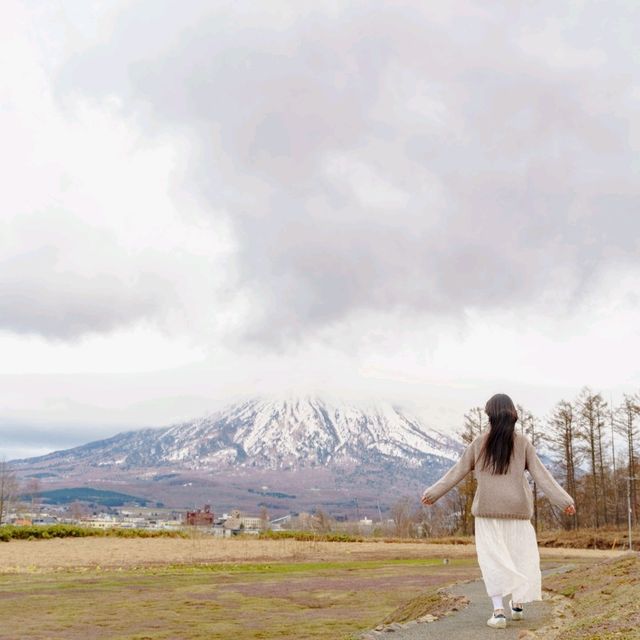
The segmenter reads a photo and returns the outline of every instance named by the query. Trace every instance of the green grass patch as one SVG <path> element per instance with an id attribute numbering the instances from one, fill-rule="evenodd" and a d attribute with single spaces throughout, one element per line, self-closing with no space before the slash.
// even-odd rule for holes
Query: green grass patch
<path id="1" fill-rule="evenodd" d="M 383 618 L 428 589 L 477 575 L 477 567 L 468 559 L 454 559 L 445 567 L 438 558 L 329 562 L 285 562 L 168 566 L 121 570 L 60 571 L 34 574 L 6 574 L 0 576 L 0 615 L 5 629 L 21 629 L 21 636 L 37 640 L 119 639 L 123 640 L 177 638 L 184 640 L 220 638 L 279 640 L 344 639 L 379 624 Z"/>
<path id="2" fill-rule="evenodd" d="M 170 571 L 203 572 L 286 574 L 305 572 L 318 573 L 336 571 L 355 571 L 367 569 L 375 570 L 400 566 L 417 567 L 442 566 L 442 559 L 428 558 L 403 558 L 398 559 L 343 561 L 300 562 L 278 561 L 267 563 L 214 563 L 192 564 L 174 564 L 165 566 Z M 456 567 L 475 566 L 476 562 L 475 558 L 458 558 L 450 560 L 449 564 Z M 164 565 L 149 570 L 159 574 L 165 569 Z"/>

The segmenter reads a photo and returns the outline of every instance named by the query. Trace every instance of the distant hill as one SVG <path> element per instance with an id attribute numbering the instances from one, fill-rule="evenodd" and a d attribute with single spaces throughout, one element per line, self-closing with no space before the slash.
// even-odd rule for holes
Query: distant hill
<path id="1" fill-rule="evenodd" d="M 57 489 L 38 492 L 37 495 L 44 503 L 51 504 L 69 504 L 75 502 L 87 502 L 112 507 L 123 506 L 127 504 L 131 504 L 141 506 L 146 506 L 149 502 L 149 500 L 135 496 L 108 490 L 100 490 L 87 487 L 72 487 L 74 488 Z M 22 500 L 31 500 L 32 494 L 20 496 Z"/>

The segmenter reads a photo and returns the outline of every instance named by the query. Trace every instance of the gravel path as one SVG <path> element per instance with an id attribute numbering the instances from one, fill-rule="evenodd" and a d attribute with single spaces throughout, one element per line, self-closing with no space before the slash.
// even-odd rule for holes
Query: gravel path
<path id="1" fill-rule="evenodd" d="M 491 616 L 492 606 L 482 581 L 475 581 L 471 583 L 458 585 L 450 590 L 453 594 L 466 596 L 470 601 L 469 605 L 462 610 L 431 623 L 423 623 L 390 633 L 379 634 L 398 640 L 482 640 L 486 639 L 515 640 L 523 629 L 533 629 L 541 627 L 549 621 L 550 605 L 544 601 L 527 604 L 525 611 L 526 619 L 521 621 L 512 622 L 507 611 L 507 629 L 492 629 L 486 625 L 486 620 Z M 508 607 L 507 601 L 504 607 Z"/>
<path id="2" fill-rule="evenodd" d="M 368 632 L 363 638 L 387 638 L 395 640 L 516 640 L 530 637 L 525 630 L 534 630 L 551 623 L 552 604 L 548 600 L 525 604 L 525 620 L 511 622 L 508 609 L 508 598 L 504 598 L 507 618 L 507 629 L 494 629 L 487 626 L 486 621 L 491 616 L 492 605 L 481 579 L 471 582 L 458 584 L 448 589 L 453 595 L 465 596 L 470 602 L 465 608 L 432 622 L 410 623 L 394 630 Z M 571 564 L 543 571 L 543 574 L 561 572 L 571 569 Z"/>

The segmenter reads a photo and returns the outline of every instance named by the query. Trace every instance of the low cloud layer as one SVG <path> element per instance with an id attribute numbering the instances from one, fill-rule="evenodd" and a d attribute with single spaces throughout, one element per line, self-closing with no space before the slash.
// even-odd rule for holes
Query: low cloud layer
<path id="1" fill-rule="evenodd" d="M 150 137 L 173 136 L 190 149 L 179 188 L 195 193 L 203 210 L 230 223 L 236 243 L 237 279 L 231 284 L 246 292 L 252 307 L 244 325 L 247 334 L 273 343 L 304 336 L 362 311 L 385 312 L 391 309 L 456 316 L 465 308 L 496 310 L 506 305 L 562 315 L 576 311 L 608 268 L 638 268 L 640 184 L 637 178 L 639 84 L 632 29 L 638 10 L 632 5 L 492 4 L 458 2 L 433 9 L 421 2 L 335 3 L 326 9 L 302 3 L 216 3 L 177 4 L 142 1 L 123 7 L 100 44 L 77 51 L 57 72 L 56 91 L 61 105 L 89 99 L 133 120 Z"/>

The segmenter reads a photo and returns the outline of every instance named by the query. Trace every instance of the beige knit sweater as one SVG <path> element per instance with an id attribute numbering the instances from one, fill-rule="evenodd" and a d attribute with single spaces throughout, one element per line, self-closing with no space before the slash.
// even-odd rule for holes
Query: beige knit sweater
<path id="1" fill-rule="evenodd" d="M 514 448 L 508 472 L 502 475 L 495 475 L 488 471 L 476 468 L 486 433 L 479 435 L 469 444 L 459 461 L 437 482 L 425 490 L 423 495 L 431 502 L 435 502 L 463 479 L 470 471 L 474 471 L 478 483 L 472 506 L 472 514 L 477 517 L 529 519 L 533 516 L 533 495 L 524 473 L 527 469 L 538 486 L 552 503 L 563 509 L 574 504 L 574 500 L 556 481 L 537 456 L 534 446 L 526 436 L 516 432 L 514 436 Z"/>

